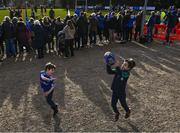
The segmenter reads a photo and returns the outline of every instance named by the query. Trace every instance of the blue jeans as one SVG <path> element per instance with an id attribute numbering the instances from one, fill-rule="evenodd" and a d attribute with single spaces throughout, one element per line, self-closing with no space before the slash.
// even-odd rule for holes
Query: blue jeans
<path id="1" fill-rule="evenodd" d="M 153 38 L 153 27 L 148 27 L 147 35 L 148 39 L 148 42 L 152 42 Z"/>
<path id="2" fill-rule="evenodd" d="M 5 40 L 6 48 L 6 52 L 7 56 L 9 56 L 14 55 L 15 57 L 16 53 L 14 41 L 14 39 L 7 39 Z"/>

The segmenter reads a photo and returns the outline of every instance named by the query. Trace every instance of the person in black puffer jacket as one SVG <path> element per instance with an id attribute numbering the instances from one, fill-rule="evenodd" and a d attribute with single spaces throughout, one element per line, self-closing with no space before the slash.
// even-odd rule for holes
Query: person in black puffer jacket
<path id="1" fill-rule="evenodd" d="M 14 26 L 11 21 L 9 17 L 7 15 L 6 17 L 5 15 L 4 20 L 2 24 L 2 31 L 6 46 L 6 53 L 7 57 L 14 56 L 15 58 L 16 54 L 14 41 L 15 35 L 15 31 Z"/>
<path id="2" fill-rule="evenodd" d="M 78 40 L 78 47 L 79 49 L 81 45 L 82 49 L 85 45 L 85 42 L 86 28 L 88 24 L 87 19 L 85 19 L 84 14 L 83 12 L 82 12 L 80 17 L 78 19 L 76 24 L 77 28 Z"/>
<path id="3" fill-rule="evenodd" d="M 54 33 L 55 31 L 56 41 L 56 49 L 58 49 L 58 35 L 59 31 L 62 31 L 64 27 L 64 24 L 61 20 L 59 16 L 58 19 L 57 17 L 54 23 L 55 25 L 55 29 Z"/>
<path id="4" fill-rule="evenodd" d="M 26 26 L 23 20 L 22 19 L 18 19 L 20 20 L 18 21 L 16 30 L 18 43 L 19 45 L 20 53 L 23 53 L 23 47 L 27 48 L 26 49 L 26 52 L 29 52 L 30 50 L 30 46 L 29 42 L 30 38 L 30 32 Z"/>
<path id="5" fill-rule="evenodd" d="M 34 47 L 38 52 L 38 58 L 40 59 L 44 57 L 44 51 L 43 51 L 45 44 L 45 37 L 44 30 L 39 20 L 35 20 L 34 23 L 34 27 L 33 25 L 32 31 L 34 36 L 33 37 L 33 42 L 32 42 L 34 46 Z"/>
<path id="6" fill-rule="evenodd" d="M 111 13 L 112 16 L 110 16 L 109 25 L 109 31 L 110 39 L 110 43 L 115 41 L 115 36 L 114 38 L 115 31 L 117 27 L 117 17 L 116 17 L 114 12 Z"/>
<path id="7" fill-rule="evenodd" d="M 51 45 L 53 33 L 53 28 L 52 30 L 51 24 L 48 19 L 48 17 L 44 17 L 43 20 L 43 26 L 45 37 L 45 43 L 47 44 L 46 51 L 47 53 L 51 52 L 49 51 L 52 50 L 52 45 Z"/>

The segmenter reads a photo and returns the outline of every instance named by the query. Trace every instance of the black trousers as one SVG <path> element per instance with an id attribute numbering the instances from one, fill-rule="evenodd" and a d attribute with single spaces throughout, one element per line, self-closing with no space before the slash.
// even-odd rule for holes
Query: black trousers
<path id="1" fill-rule="evenodd" d="M 44 47 L 40 48 L 37 49 L 38 53 L 38 58 L 40 59 L 44 57 L 44 53 L 43 48 Z"/>
<path id="2" fill-rule="evenodd" d="M 70 50 L 71 56 L 74 56 L 74 48 L 73 47 L 74 43 L 74 39 L 69 39 L 65 40 L 65 56 L 68 57 L 69 56 L 69 52 Z"/>
<path id="3" fill-rule="evenodd" d="M 115 113 L 119 113 L 118 108 L 117 110 L 117 105 L 118 99 L 120 101 L 121 105 L 127 113 L 129 110 L 129 108 L 126 102 L 126 94 L 121 94 L 114 92 L 113 91 L 112 96 L 111 105 L 113 109 L 113 110 Z"/>
<path id="4" fill-rule="evenodd" d="M 86 47 L 88 43 L 88 33 L 85 33 L 84 38 L 84 43 Z"/>
<path id="5" fill-rule="evenodd" d="M 168 27 L 166 33 L 166 42 L 169 42 L 169 38 L 170 34 L 171 33 L 173 28 Z"/>
<path id="6" fill-rule="evenodd" d="M 123 27 L 123 40 L 127 40 L 128 42 L 128 28 L 127 27 Z"/>
<path id="7" fill-rule="evenodd" d="M 123 38 L 123 34 L 122 30 L 118 30 L 117 33 L 118 39 L 121 40 L 123 39 L 122 36 Z"/>
<path id="8" fill-rule="evenodd" d="M 91 31 L 89 35 L 90 39 L 90 44 L 94 44 L 92 43 L 96 44 L 96 38 L 97 40 L 96 36 L 96 32 L 95 31 Z"/>
<path id="9" fill-rule="evenodd" d="M 132 38 L 133 32 L 132 34 L 133 27 L 128 27 L 127 40 L 130 40 L 131 42 Z"/>
<path id="10" fill-rule="evenodd" d="M 19 47 L 18 42 L 15 38 L 14 42 L 15 46 L 15 50 L 17 54 L 18 52 L 18 45 Z"/>
<path id="11" fill-rule="evenodd" d="M 57 106 L 52 99 L 53 95 L 53 90 L 49 95 L 45 97 L 46 99 L 46 101 L 50 107 L 54 110 L 57 110 Z"/>
<path id="12" fill-rule="evenodd" d="M 21 43 L 23 42 L 18 42 L 19 48 L 20 51 L 18 52 L 23 53 L 23 47 L 25 47 L 27 52 L 31 51 L 30 50 L 30 44 L 29 46 L 28 42 L 25 44 Z"/>
<path id="13" fill-rule="evenodd" d="M 78 38 L 78 48 L 82 47 L 82 49 L 85 45 L 85 34 L 79 34 L 77 40 Z M 81 47 L 81 45 L 82 45 L 82 46 Z"/>
<path id="14" fill-rule="evenodd" d="M 98 35 L 101 42 L 103 40 L 102 33 L 103 29 L 99 28 L 98 29 Z"/>
<path id="15" fill-rule="evenodd" d="M 135 30 L 134 39 L 137 40 L 137 36 L 140 37 L 141 30 L 141 26 L 140 28 L 139 26 L 135 28 Z"/>
<path id="16" fill-rule="evenodd" d="M 78 49 L 80 48 L 79 41 L 78 37 L 75 37 L 74 42 L 75 48 Z"/>
<path id="17" fill-rule="evenodd" d="M 110 29 L 106 28 L 104 29 L 104 33 L 103 33 L 105 37 L 106 40 L 109 40 L 109 30 Z"/>
<path id="18" fill-rule="evenodd" d="M 64 54 L 64 44 L 63 44 L 59 42 L 58 47 L 58 53 L 60 54 Z"/>
<path id="19" fill-rule="evenodd" d="M 0 41 L 0 49 L 2 53 L 0 54 L 4 55 L 4 48 L 3 41 Z"/>

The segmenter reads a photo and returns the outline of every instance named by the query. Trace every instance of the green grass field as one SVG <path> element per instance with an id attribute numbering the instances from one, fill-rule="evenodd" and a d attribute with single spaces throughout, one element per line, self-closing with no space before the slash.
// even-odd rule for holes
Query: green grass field
<path id="1" fill-rule="evenodd" d="M 55 14 L 56 17 L 61 16 L 59 17 L 64 18 L 66 15 L 67 14 L 66 9 L 54 9 L 55 13 Z M 4 16 L 9 16 L 9 11 L 7 10 L 0 10 L 0 21 L 2 22 L 4 18 Z M 36 15 L 38 19 L 42 17 L 40 11 L 40 9 L 38 9 L 38 11 Z M 24 10 L 23 8 L 22 13 L 23 18 L 25 18 L 25 8 Z M 31 14 L 31 10 L 29 9 L 27 11 L 28 13 L 29 18 Z M 51 9 L 47 9 L 47 13 L 43 15 L 46 15 L 44 16 L 49 15 L 49 10 Z M 75 14 L 74 13 L 74 10 L 70 10 L 71 15 Z M 87 14 L 89 15 L 94 11 L 88 11 Z M 102 11 L 103 14 L 106 14 L 108 12 L 106 11 Z"/>
<path id="2" fill-rule="evenodd" d="M 67 14 L 66 9 L 54 9 L 55 13 L 55 15 L 56 17 L 61 16 L 59 17 L 64 18 L 66 15 Z M 4 18 L 4 16 L 9 16 L 9 10 L 0 10 L 0 22 L 2 22 Z M 40 11 L 40 9 L 38 9 L 38 11 L 36 15 L 37 19 L 40 19 L 42 17 Z M 25 20 L 25 9 L 23 9 L 22 12 L 22 16 Z M 27 11 L 29 18 L 31 15 L 31 9 L 28 9 Z M 90 11 L 87 11 L 87 14 L 88 16 L 92 13 L 94 12 L 92 10 L 88 10 Z M 102 11 L 101 11 L 104 15 L 108 13 L 109 12 L 104 10 Z M 51 9 L 47 9 L 47 13 L 43 15 L 45 16 L 49 15 L 49 10 Z M 74 13 L 74 10 L 70 10 L 71 15 L 75 14 Z M 146 21 L 149 17 L 150 16 L 146 16 Z"/>

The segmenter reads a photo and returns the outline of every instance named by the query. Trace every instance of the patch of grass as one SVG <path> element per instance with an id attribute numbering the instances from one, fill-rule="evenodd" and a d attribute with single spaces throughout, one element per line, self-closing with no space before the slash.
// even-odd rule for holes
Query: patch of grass
<path id="1" fill-rule="evenodd" d="M 64 18 L 66 15 L 67 14 L 66 9 L 54 9 L 55 13 L 55 14 L 56 17 L 61 16 L 59 17 Z M 0 22 L 2 22 L 4 18 L 4 16 L 9 16 L 9 10 L 5 10 L 7 9 L 3 10 L 0 10 Z M 38 11 L 36 15 L 37 19 L 38 19 L 42 18 L 41 13 L 39 8 Z M 25 9 L 22 9 L 22 16 L 25 21 Z M 27 12 L 29 19 L 31 15 L 31 9 L 28 9 Z M 101 11 L 103 15 L 107 14 L 109 12 L 106 10 L 102 10 L 104 11 Z M 92 13 L 94 12 L 92 10 L 88 10 L 90 11 L 87 11 L 87 14 L 88 16 Z M 46 15 L 44 12 L 44 16 L 48 16 L 49 14 L 49 10 L 51 9 L 47 9 Z M 74 13 L 74 10 L 70 10 L 71 15 L 75 14 Z M 149 17 L 150 16 L 146 16 L 146 21 Z"/>
<path id="2" fill-rule="evenodd" d="M 54 9 L 55 13 L 55 14 L 56 17 L 61 16 L 59 17 L 64 18 L 66 15 L 67 14 L 66 9 Z M 4 18 L 4 16 L 9 16 L 9 10 L 0 10 L 0 21 L 2 22 Z M 40 19 L 42 17 L 41 14 L 40 9 L 38 9 L 38 11 L 36 15 L 37 19 Z M 22 17 L 25 18 L 25 9 L 22 9 Z M 28 9 L 27 12 L 29 18 L 31 15 L 31 9 Z M 49 14 L 49 10 L 51 9 L 47 9 L 47 11 L 45 14 L 44 12 L 44 16 L 48 16 Z M 89 16 L 92 12 L 93 14 L 93 11 L 87 11 L 87 15 Z M 71 15 L 75 14 L 74 13 L 74 10 L 70 10 Z M 102 11 L 103 14 L 105 14 L 108 12 L 106 11 Z"/>
<path id="3" fill-rule="evenodd" d="M 66 10 L 64 9 L 55 9 L 55 13 L 56 17 L 59 16 L 62 18 L 64 18 L 66 15 Z M 4 16 L 8 16 L 9 15 L 9 11 L 7 10 L 0 10 L 0 21 L 2 21 L 4 17 Z M 38 9 L 38 11 L 36 15 L 38 20 L 39 19 L 42 17 L 41 14 L 40 9 Z M 25 9 L 22 9 L 22 17 L 25 18 Z M 31 15 L 31 9 L 28 9 L 27 12 L 29 18 Z M 51 9 L 47 9 L 47 12 L 43 14 L 46 15 L 44 16 L 49 15 L 49 10 Z M 71 15 L 73 12 L 74 11 L 71 11 Z"/>

